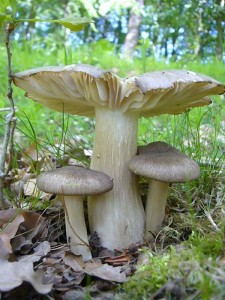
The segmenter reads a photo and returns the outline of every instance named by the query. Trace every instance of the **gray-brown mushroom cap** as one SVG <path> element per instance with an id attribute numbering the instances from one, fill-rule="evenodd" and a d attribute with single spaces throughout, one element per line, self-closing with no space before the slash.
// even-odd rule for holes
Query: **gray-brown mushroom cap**
<path id="1" fill-rule="evenodd" d="M 207 96 L 221 94 L 225 92 L 225 88 L 223 84 L 210 77 L 190 71 L 176 70 L 170 70 L 153 72 L 149 72 L 139 76 L 123 79 L 109 71 L 89 65 L 78 64 L 61 67 L 46 67 L 38 68 L 14 74 L 13 79 L 15 84 L 26 91 L 26 96 L 33 99 L 54 110 L 74 114 L 86 116 L 95 116 L 95 107 L 102 108 L 106 108 L 110 110 L 117 110 L 123 112 L 133 111 L 144 117 L 153 116 L 164 114 L 176 114 L 181 113 L 192 107 L 204 106 L 210 104 L 212 100 Z"/>
<path id="2" fill-rule="evenodd" d="M 225 92 L 224 91 L 224 85 L 220 82 L 211 77 L 198 73 L 192 71 L 180 70 L 164 70 L 160 71 L 148 72 L 137 77 L 136 80 L 137 85 L 141 88 L 142 92 L 145 93 L 151 90 L 167 89 L 171 89 L 175 87 L 175 85 L 183 84 L 187 84 L 187 85 L 196 83 L 205 86 L 209 84 L 221 86 L 221 93 Z"/>
<path id="3" fill-rule="evenodd" d="M 38 176 L 37 181 L 37 187 L 41 190 L 45 192 L 60 195 L 70 196 L 75 195 L 94 195 L 103 193 L 108 191 L 113 188 L 113 181 L 109 176 L 102 172 L 91 170 L 83 167 L 71 166 L 66 166 L 64 167 L 44 172 Z"/>
<path id="4" fill-rule="evenodd" d="M 139 148 L 139 155 L 132 158 L 129 164 L 129 168 L 133 173 L 163 182 L 174 183 L 178 183 L 190 181 L 195 179 L 199 177 L 200 173 L 200 169 L 197 163 L 186 155 L 182 153 L 178 150 L 164 142 L 154 142 L 146 146 Z"/>

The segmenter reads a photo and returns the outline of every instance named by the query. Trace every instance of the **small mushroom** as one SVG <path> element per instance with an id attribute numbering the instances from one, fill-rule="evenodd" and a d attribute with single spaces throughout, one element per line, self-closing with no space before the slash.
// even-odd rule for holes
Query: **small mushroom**
<path id="1" fill-rule="evenodd" d="M 77 166 L 68 166 L 44 172 L 37 177 L 37 187 L 41 190 L 45 192 L 63 196 L 65 205 L 65 216 L 67 239 L 72 252 L 77 255 L 82 255 L 84 261 L 88 261 L 92 258 L 90 249 L 89 249 L 87 232 L 84 215 L 83 204 L 83 195 L 96 195 L 104 193 L 112 189 L 113 187 L 113 182 L 108 175 L 104 174 L 104 173 Z"/>
<path id="2" fill-rule="evenodd" d="M 165 215 L 165 209 L 168 193 L 169 183 L 181 183 L 193 180 L 199 177 L 200 171 L 198 164 L 193 160 L 170 145 L 164 142 L 159 141 L 148 144 L 147 146 L 139 147 L 139 154 L 130 160 L 129 169 L 134 173 L 146 177 L 150 179 L 148 192 L 146 206 L 146 239 L 150 239 L 150 234 L 159 232 L 161 226 Z"/>

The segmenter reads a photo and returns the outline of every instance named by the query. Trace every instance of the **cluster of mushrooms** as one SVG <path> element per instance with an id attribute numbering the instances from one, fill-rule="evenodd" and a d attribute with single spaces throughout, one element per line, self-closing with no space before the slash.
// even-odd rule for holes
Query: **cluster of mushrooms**
<path id="1" fill-rule="evenodd" d="M 198 164 L 165 142 L 155 142 L 143 147 L 137 147 L 138 117 L 150 117 L 165 114 L 176 114 L 184 112 L 192 107 L 197 107 L 211 104 L 210 95 L 219 95 L 225 93 L 225 86 L 212 78 L 204 75 L 189 71 L 172 70 L 152 72 L 130 78 L 122 79 L 112 72 L 89 65 L 79 64 L 61 67 L 48 67 L 38 68 L 14 74 L 14 84 L 26 91 L 26 96 L 54 110 L 70 114 L 95 117 L 95 132 L 93 152 L 90 169 L 72 166 L 67 166 L 42 173 L 38 178 L 37 185 L 43 191 L 60 195 L 64 198 L 65 206 L 67 239 L 73 253 L 82 255 L 84 260 L 90 260 L 91 256 L 83 210 L 83 195 L 88 196 L 88 220 L 91 233 L 96 231 L 101 240 L 101 245 L 109 249 L 121 249 L 150 237 L 150 233 L 158 232 L 163 221 L 169 183 L 178 182 L 186 182 L 197 178 L 200 173 Z M 149 179 L 149 188 L 146 207 L 144 211 L 139 189 L 139 175 Z"/>

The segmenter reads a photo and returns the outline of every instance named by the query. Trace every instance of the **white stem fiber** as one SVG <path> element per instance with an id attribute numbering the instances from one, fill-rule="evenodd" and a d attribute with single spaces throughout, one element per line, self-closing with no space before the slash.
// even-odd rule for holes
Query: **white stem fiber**
<path id="1" fill-rule="evenodd" d="M 91 252 L 88 246 L 88 239 L 86 226 L 84 217 L 83 200 L 82 196 L 64 196 L 64 200 L 66 209 L 65 215 L 66 231 L 68 244 L 70 245 L 71 252 L 77 255 L 82 255 L 83 260 L 86 261 L 91 260 L 92 258 Z"/>
<path id="2" fill-rule="evenodd" d="M 148 239 L 152 240 L 153 236 L 151 233 L 155 234 L 159 232 L 163 222 L 165 215 L 165 210 L 168 193 L 169 184 L 167 183 L 162 182 L 154 180 L 151 180 L 149 184 L 146 207 L 146 239 Z"/>
<path id="3" fill-rule="evenodd" d="M 140 196 L 138 190 L 137 177 L 129 171 L 128 164 L 131 158 L 136 155 L 137 149 L 137 131 L 138 115 L 135 113 L 124 114 L 118 111 L 111 111 L 107 109 L 96 109 L 96 117 L 95 136 L 91 168 L 98 171 L 101 171 L 113 178 L 114 186 L 112 190 L 104 194 L 90 197 L 88 202 L 89 220 L 91 231 L 96 231 L 101 239 L 102 246 L 112 249 L 118 248 L 120 249 L 129 246 L 130 244 L 142 241 L 143 237 L 144 223 L 144 212 Z"/>

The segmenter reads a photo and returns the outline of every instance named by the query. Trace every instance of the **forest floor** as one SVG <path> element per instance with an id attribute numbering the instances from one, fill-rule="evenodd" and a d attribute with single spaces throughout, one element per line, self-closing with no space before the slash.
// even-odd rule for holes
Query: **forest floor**
<path id="1" fill-rule="evenodd" d="M 36 188 L 36 176 L 34 170 L 45 168 L 49 164 L 59 166 L 62 162 L 56 162 L 54 158 L 45 153 L 30 165 L 26 157 L 18 154 L 18 168 L 12 170 L 7 178 L 8 186 L 8 198 L 14 208 L 10 208 L 0 211 L 0 283 L 1 299 L 140 299 L 225 299 L 225 223 L 224 174 L 222 169 L 210 169 L 212 177 L 210 183 L 214 186 L 211 193 L 203 193 L 201 179 L 196 186 L 186 187 L 178 185 L 171 186 L 166 212 L 166 216 L 162 229 L 151 244 L 147 243 L 132 245 L 126 249 L 110 251 L 101 247 L 101 241 L 95 232 L 90 236 L 93 258 L 91 262 L 83 262 L 82 258 L 71 253 L 66 242 L 65 225 L 65 219 L 63 203 L 57 200 L 54 195 L 43 193 Z M 143 181 L 142 186 L 142 196 L 144 201 L 148 185 Z M 32 146 L 26 152 L 29 157 L 35 157 L 35 150 Z M 77 162 L 67 157 L 67 162 L 72 165 Z M 205 165 L 205 169 L 212 167 Z"/>

